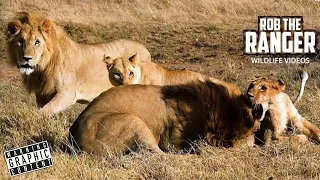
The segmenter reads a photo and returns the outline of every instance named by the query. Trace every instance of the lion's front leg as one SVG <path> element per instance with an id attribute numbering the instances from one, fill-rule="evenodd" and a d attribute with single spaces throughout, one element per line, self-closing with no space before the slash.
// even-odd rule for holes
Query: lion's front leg
<path id="1" fill-rule="evenodd" d="M 54 96 L 55 95 L 49 96 L 48 96 L 36 94 L 36 99 L 37 107 L 39 108 L 43 108 L 47 103 L 51 101 L 51 100 Z"/>
<path id="2" fill-rule="evenodd" d="M 44 107 L 40 109 L 41 111 L 42 112 L 47 115 L 54 114 L 61 111 L 65 109 L 76 102 L 75 93 L 75 91 L 68 91 L 64 92 L 61 92 L 56 94 Z"/>

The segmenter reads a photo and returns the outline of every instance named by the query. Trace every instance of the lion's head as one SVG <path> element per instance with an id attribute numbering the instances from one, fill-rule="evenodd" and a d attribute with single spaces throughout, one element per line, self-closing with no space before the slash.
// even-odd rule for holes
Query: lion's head
<path id="1" fill-rule="evenodd" d="M 265 108 L 270 104 L 271 104 L 276 101 L 276 95 L 277 95 L 285 89 L 285 85 L 283 81 L 281 80 L 273 80 L 267 77 L 256 77 L 249 86 L 246 94 L 248 98 L 253 105 L 260 104 Z"/>
<path id="2" fill-rule="evenodd" d="M 44 68 L 47 63 L 44 59 L 48 59 L 50 48 L 50 44 L 48 47 L 49 35 L 53 25 L 52 21 L 43 19 L 40 16 L 34 15 L 24 12 L 17 14 L 17 19 L 9 23 L 8 24 L 8 46 L 11 60 L 19 69 L 22 74 L 27 75 L 31 74 L 33 72 L 38 68 Z"/>
<path id="3" fill-rule="evenodd" d="M 105 62 L 109 71 L 109 77 L 111 82 L 116 85 L 120 85 L 139 84 L 141 76 L 141 70 L 139 66 L 139 58 L 137 54 L 136 54 L 129 58 L 122 57 L 114 59 L 108 56 L 105 56 L 103 62 Z"/>

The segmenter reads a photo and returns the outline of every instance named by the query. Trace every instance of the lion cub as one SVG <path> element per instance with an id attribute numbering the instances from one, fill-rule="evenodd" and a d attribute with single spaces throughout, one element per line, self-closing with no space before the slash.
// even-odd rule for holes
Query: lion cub
<path id="1" fill-rule="evenodd" d="M 299 134 L 292 137 L 292 140 L 303 143 L 308 141 L 308 137 L 320 143 L 320 129 L 307 120 L 301 116 L 288 95 L 284 93 L 285 85 L 283 81 L 279 80 L 275 81 L 270 79 L 267 77 L 259 77 L 251 83 L 247 91 L 247 95 L 252 104 L 259 104 L 268 103 L 268 110 L 264 119 L 261 123 L 260 130 L 256 134 L 257 138 L 263 142 L 258 142 L 258 144 L 269 144 L 271 140 L 275 140 L 283 142 L 286 142 L 290 140 L 290 138 L 286 136 L 282 136 L 288 126 L 295 127 L 303 134 Z M 308 74 L 304 71 L 301 77 L 302 77 L 302 82 L 300 92 L 294 103 L 298 102 L 302 96 L 304 89 L 305 83 L 308 78 Z"/>
<path id="2" fill-rule="evenodd" d="M 138 55 L 134 55 L 128 59 L 122 57 L 114 59 L 108 57 L 104 57 L 104 61 L 107 65 L 109 71 L 109 75 L 110 81 L 116 85 L 142 84 L 154 85 L 158 85 L 162 86 L 167 85 L 182 84 L 187 83 L 193 81 L 204 81 L 206 77 L 199 73 L 183 69 L 184 70 L 179 70 L 169 71 L 154 63 L 150 62 L 144 62 L 140 61 Z"/>

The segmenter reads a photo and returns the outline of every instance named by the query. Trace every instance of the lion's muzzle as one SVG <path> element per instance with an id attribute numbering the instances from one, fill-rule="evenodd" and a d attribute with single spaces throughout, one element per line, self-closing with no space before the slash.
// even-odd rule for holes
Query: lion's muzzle
<path id="1" fill-rule="evenodd" d="M 18 62 L 17 67 L 22 74 L 26 74 L 27 75 L 31 74 L 34 70 L 36 66 L 36 65 L 33 60 L 33 57 L 31 56 L 23 56 L 22 61 Z"/>

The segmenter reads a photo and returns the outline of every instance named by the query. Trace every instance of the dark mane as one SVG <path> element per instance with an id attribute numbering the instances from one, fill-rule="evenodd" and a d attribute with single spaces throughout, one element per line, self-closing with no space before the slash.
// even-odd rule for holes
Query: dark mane
<path id="1" fill-rule="evenodd" d="M 221 85 L 215 83 L 210 81 L 204 82 L 196 82 L 184 85 L 180 85 L 166 86 L 162 88 L 162 97 L 164 100 L 169 99 L 184 99 L 189 98 L 195 103 L 200 104 L 200 107 L 205 111 L 202 111 L 206 113 L 201 116 L 204 118 L 204 133 L 208 142 L 214 145 L 223 145 L 229 146 L 230 141 L 237 138 L 243 134 L 241 134 L 244 128 L 248 129 L 253 126 L 254 122 L 253 118 L 251 114 L 251 109 L 247 105 L 246 98 L 242 95 L 234 95 L 229 93 L 228 87 Z M 195 119 L 196 123 L 202 123 Z"/>

